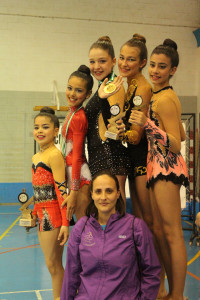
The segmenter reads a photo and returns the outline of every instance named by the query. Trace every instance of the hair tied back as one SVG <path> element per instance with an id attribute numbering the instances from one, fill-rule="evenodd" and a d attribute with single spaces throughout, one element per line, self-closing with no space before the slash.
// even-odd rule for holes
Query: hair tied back
<path id="1" fill-rule="evenodd" d="M 43 113 L 55 115 L 55 110 L 47 106 L 45 106 L 41 108 L 40 113 Z"/>
<path id="2" fill-rule="evenodd" d="M 111 40 L 109 36 L 103 36 L 97 39 L 99 40 L 96 41 L 101 42 L 106 42 L 112 44 Z"/>
<path id="3" fill-rule="evenodd" d="M 142 43 L 146 44 L 146 38 L 143 36 L 139 34 L 135 33 L 132 38 L 134 41 L 142 42 Z"/>
<path id="4" fill-rule="evenodd" d="M 80 65 L 78 69 L 78 71 L 83 73 L 89 76 L 90 74 L 90 69 L 85 65 Z"/>
<path id="5" fill-rule="evenodd" d="M 163 43 L 163 46 L 170 47 L 174 49 L 176 52 L 177 50 L 177 46 L 176 42 L 172 41 L 174 40 L 169 39 L 165 39 Z"/>

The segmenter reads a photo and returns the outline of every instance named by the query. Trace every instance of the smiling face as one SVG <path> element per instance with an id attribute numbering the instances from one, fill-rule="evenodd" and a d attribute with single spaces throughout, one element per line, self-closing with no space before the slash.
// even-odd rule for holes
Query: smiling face
<path id="1" fill-rule="evenodd" d="M 35 141 L 39 144 L 40 148 L 46 148 L 54 144 L 54 140 L 58 133 L 59 129 L 54 127 L 54 124 L 49 117 L 45 116 L 39 116 L 35 118 L 33 134 Z"/>
<path id="2" fill-rule="evenodd" d="M 169 80 L 172 75 L 176 72 L 177 67 L 171 67 L 171 61 L 170 57 L 169 57 L 164 54 L 153 54 L 150 59 L 149 74 L 150 79 L 152 83 L 154 86 L 155 91 L 158 90 L 159 90 L 169 85 Z"/>
<path id="3" fill-rule="evenodd" d="M 89 57 L 89 64 L 90 70 L 92 74 L 96 79 L 100 81 L 102 80 L 111 73 L 116 63 L 116 59 L 114 58 L 113 60 L 112 58 L 107 51 L 100 48 L 93 48 L 90 50 Z"/>
<path id="4" fill-rule="evenodd" d="M 69 78 L 69 79 L 66 91 L 66 97 L 68 102 L 68 106 L 71 107 L 79 107 L 83 103 L 85 99 L 89 97 L 91 93 L 89 92 L 87 92 L 87 84 L 86 80 L 83 79 L 75 76 L 73 76 Z"/>
<path id="5" fill-rule="evenodd" d="M 142 68 L 144 67 L 146 63 L 146 59 L 145 58 L 142 62 L 140 59 L 140 49 L 137 47 L 133 47 L 126 45 L 125 45 L 121 48 L 120 55 L 118 61 L 118 66 L 120 75 L 127 78 L 128 79 L 133 79 L 137 74 L 141 72 Z"/>
<path id="6" fill-rule="evenodd" d="M 109 217 L 110 216 L 116 212 L 116 207 L 117 199 L 118 199 L 120 195 L 120 191 L 117 190 L 117 187 L 114 179 L 107 175 L 100 175 L 94 180 L 93 185 L 93 190 L 91 193 L 92 198 L 96 207 L 98 211 L 98 214 L 100 217 L 105 216 Z"/>

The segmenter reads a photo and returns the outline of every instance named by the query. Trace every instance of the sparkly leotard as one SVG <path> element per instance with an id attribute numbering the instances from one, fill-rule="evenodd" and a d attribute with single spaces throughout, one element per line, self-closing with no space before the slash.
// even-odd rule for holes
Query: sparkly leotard
<path id="1" fill-rule="evenodd" d="M 175 93 L 171 88 L 172 87 L 168 87 L 154 94 L 150 103 L 149 112 L 149 117 L 144 127 L 145 128 L 148 140 L 148 150 L 149 148 L 147 159 L 147 187 L 151 186 L 155 182 L 158 180 L 163 180 L 171 181 L 176 184 L 179 184 L 187 186 L 188 184 L 188 176 L 187 167 L 185 161 L 180 153 L 177 154 L 169 150 L 170 146 L 170 142 L 167 134 L 163 129 L 162 131 L 163 126 L 162 122 L 159 117 L 158 110 L 157 108 L 161 97 L 167 96 L 169 99 L 169 101 L 173 101 L 176 106 L 179 101 Z"/>
<path id="2" fill-rule="evenodd" d="M 62 135 L 65 142 L 66 149 L 64 155 L 66 158 L 66 167 L 67 181 L 67 185 L 70 190 L 78 190 L 85 184 L 89 184 L 91 180 L 91 175 L 87 164 L 86 159 L 84 152 L 84 142 L 88 126 L 87 117 L 86 119 L 85 113 L 83 108 L 77 109 L 77 107 L 72 107 L 64 123 L 62 131 Z M 68 130 L 66 135 L 66 130 L 68 122 L 69 122 L 70 118 L 74 112 L 75 112 L 69 124 Z"/>
<path id="3" fill-rule="evenodd" d="M 55 183 L 52 172 L 51 168 L 44 163 L 40 162 L 36 165 L 32 163 L 32 182 L 34 194 L 34 199 L 35 203 L 34 208 L 32 214 L 37 216 L 39 225 L 38 226 L 40 231 L 50 231 L 58 227 L 63 226 L 69 226 L 69 222 L 67 221 L 66 214 L 66 206 L 61 210 L 61 205 L 64 199 L 63 198 Z"/>
<path id="4" fill-rule="evenodd" d="M 99 117 L 102 112 L 102 100 L 98 96 L 98 89 L 86 106 L 85 111 L 88 121 L 87 143 L 88 148 L 89 160 L 89 167 L 92 174 L 93 175 L 98 172 L 104 170 L 109 169 L 116 175 L 127 175 L 128 169 L 130 168 L 128 159 L 127 150 L 122 144 L 121 141 L 117 140 L 108 139 L 108 138 L 104 141 L 101 139 L 99 131 Z M 105 125 L 107 123 L 104 118 Z"/>

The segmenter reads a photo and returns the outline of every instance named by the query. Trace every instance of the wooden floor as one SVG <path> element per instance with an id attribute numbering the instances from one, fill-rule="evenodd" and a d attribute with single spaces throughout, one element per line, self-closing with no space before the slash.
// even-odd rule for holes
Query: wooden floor
<path id="1" fill-rule="evenodd" d="M 25 229 L 19 226 L 19 219 L 20 217 L 19 206 L 11 205 L 0 205 L 0 300 L 30 300 L 34 299 L 45 300 L 52 300 L 52 293 L 50 276 L 45 266 L 43 254 L 39 245 L 36 228 L 31 229 L 27 234 Z M 195 240 L 192 246 L 189 246 L 189 242 L 192 232 L 184 230 L 184 238 L 187 250 L 188 260 L 188 268 L 185 289 L 185 296 L 188 296 L 190 300 L 200 300 L 200 247 L 197 246 Z M 64 253 L 63 262 L 65 266 L 67 246 L 66 244 Z M 185 226 L 192 227 L 189 221 L 183 221 L 184 228 Z"/>

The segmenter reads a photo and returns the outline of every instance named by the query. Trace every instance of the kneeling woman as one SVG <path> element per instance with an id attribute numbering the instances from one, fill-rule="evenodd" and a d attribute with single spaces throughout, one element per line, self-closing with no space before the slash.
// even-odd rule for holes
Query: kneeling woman
<path id="1" fill-rule="evenodd" d="M 91 185 L 91 201 L 86 211 L 86 216 L 80 219 L 74 227 L 70 235 L 67 252 L 67 260 L 64 278 L 61 295 L 61 300 L 80 299 L 97 300 L 103 300 L 107 299 L 114 300 L 127 299 L 131 300 L 146 299 L 150 300 L 156 299 L 160 283 L 160 265 L 153 244 L 152 236 L 147 226 L 144 221 L 133 216 L 125 213 L 125 206 L 119 190 L 119 184 L 116 176 L 107 171 L 103 171 L 94 175 Z"/>

